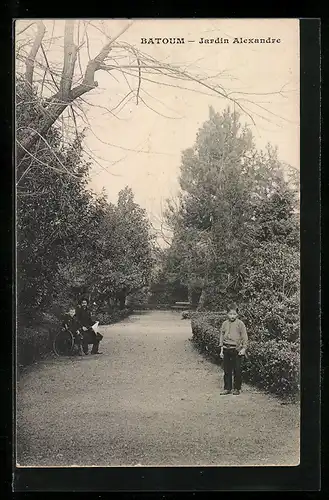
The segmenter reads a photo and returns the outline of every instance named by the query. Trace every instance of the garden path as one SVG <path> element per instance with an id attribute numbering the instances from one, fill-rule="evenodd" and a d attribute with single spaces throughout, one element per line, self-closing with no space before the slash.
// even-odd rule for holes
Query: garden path
<path id="1" fill-rule="evenodd" d="M 299 407 L 293 404 L 284 405 L 276 398 L 262 393 L 251 387 L 245 385 L 240 396 L 219 396 L 222 385 L 222 373 L 219 367 L 211 363 L 198 353 L 190 341 L 191 333 L 190 320 L 183 320 L 178 312 L 154 311 L 134 315 L 122 322 L 101 328 L 104 338 L 101 344 L 103 355 L 52 359 L 43 361 L 28 368 L 18 381 L 17 404 L 17 462 L 23 466 L 44 466 L 95 465 L 99 466 L 136 465 L 297 465 L 299 461 Z"/>

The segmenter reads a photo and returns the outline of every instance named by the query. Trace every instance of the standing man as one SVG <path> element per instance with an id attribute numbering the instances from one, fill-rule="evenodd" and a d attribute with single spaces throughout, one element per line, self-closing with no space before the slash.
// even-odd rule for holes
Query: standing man
<path id="1" fill-rule="evenodd" d="M 231 393 L 233 387 L 233 395 L 240 395 L 242 381 L 241 370 L 241 364 L 242 358 L 245 354 L 248 342 L 248 338 L 245 325 L 238 317 L 238 310 L 236 304 L 231 304 L 228 309 L 228 319 L 223 322 L 220 332 L 220 356 L 224 361 L 224 390 L 221 394 L 226 395 Z"/>
<path id="2" fill-rule="evenodd" d="M 92 342 L 93 348 L 92 346 L 91 354 L 101 354 L 98 349 L 99 349 L 99 344 L 103 337 L 100 333 L 96 334 L 92 327 L 95 323 L 92 319 L 91 314 L 88 307 L 88 301 L 84 297 L 79 305 L 76 310 L 76 318 L 83 332 L 83 350 L 86 355 L 88 354 L 88 344 Z"/>

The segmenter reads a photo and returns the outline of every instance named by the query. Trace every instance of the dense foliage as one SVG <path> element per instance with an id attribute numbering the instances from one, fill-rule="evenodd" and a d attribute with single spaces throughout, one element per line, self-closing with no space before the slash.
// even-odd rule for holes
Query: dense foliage
<path id="1" fill-rule="evenodd" d="M 241 317 L 245 320 L 251 341 L 250 354 L 246 369 L 251 380 L 263 379 L 263 371 L 268 369 L 273 378 L 277 376 L 277 369 L 290 372 L 290 358 L 293 365 L 290 382 L 295 387 L 298 368 L 299 312 L 299 253 L 298 180 L 293 170 L 279 162 L 276 150 L 268 145 L 265 151 L 256 151 L 251 132 L 240 124 L 238 115 L 227 110 L 220 115 L 210 108 L 209 119 L 198 132 L 195 145 L 182 154 L 179 201 L 175 204 L 168 203 L 167 222 L 172 226 L 173 236 L 172 244 L 166 251 L 162 273 L 168 283 L 178 283 L 186 288 L 190 303 L 195 305 L 198 311 L 223 311 L 232 299 L 239 304 Z M 198 342 L 211 349 L 215 348 L 219 324 L 212 324 L 208 317 L 203 320 L 202 332 L 198 329 Z M 264 363 L 262 371 L 258 365 Z"/>
<path id="2" fill-rule="evenodd" d="M 64 142 L 61 129 L 52 127 L 35 145 L 32 152 L 27 153 L 17 166 L 17 257 L 18 279 L 17 284 L 18 334 L 24 342 L 30 338 L 46 320 L 45 314 L 59 318 L 69 305 L 74 305 L 81 295 L 87 295 L 91 301 L 96 303 L 96 311 L 107 323 L 118 315 L 117 310 L 124 310 L 128 299 L 133 300 L 134 295 L 148 288 L 152 263 L 152 240 L 145 212 L 135 203 L 132 191 L 127 187 L 120 192 L 117 204 L 109 203 L 104 195 L 97 196 L 88 190 L 89 163 L 84 160 L 82 148 L 83 136 L 77 136 Z M 21 127 L 35 115 L 39 102 L 36 92 L 29 90 L 23 79 L 18 78 L 16 90 L 17 118 L 17 135 L 19 140 Z"/>

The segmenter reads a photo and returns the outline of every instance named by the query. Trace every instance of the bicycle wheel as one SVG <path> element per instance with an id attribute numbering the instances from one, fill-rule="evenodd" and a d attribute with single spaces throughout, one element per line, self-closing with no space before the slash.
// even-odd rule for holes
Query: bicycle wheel
<path id="1" fill-rule="evenodd" d="M 53 343 L 53 347 L 54 353 L 58 356 L 67 356 L 72 354 L 74 344 L 74 340 L 73 336 L 70 331 L 63 330 L 58 333 L 55 338 Z"/>

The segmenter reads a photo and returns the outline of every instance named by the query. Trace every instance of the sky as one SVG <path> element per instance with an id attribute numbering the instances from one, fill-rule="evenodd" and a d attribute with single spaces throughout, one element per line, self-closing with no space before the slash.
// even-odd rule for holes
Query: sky
<path id="1" fill-rule="evenodd" d="M 248 124 L 252 130 L 256 147 L 262 149 L 268 142 L 278 147 L 280 159 L 299 170 L 299 42 L 298 19 L 224 19 L 142 20 L 135 19 L 129 28 L 117 41 L 124 41 L 160 61 L 182 68 L 191 74 L 205 78 L 205 82 L 220 85 L 232 94 L 252 117 L 254 125 L 249 115 L 242 112 L 241 121 Z M 103 188 L 111 201 L 115 202 L 119 191 L 127 185 L 132 188 L 136 200 L 147 212 L 152 223 L 156 226 L 165 206 L 166 199 L 177 194 L 181 154 L 184 149 L 193 146 L 198 130 L 207 119 L 209 106 L 220 112 L 229 104 L 233 110 L 233 103 L 196 83 L 192 84 L 157 76 L 158 84 L 142 80 L 140 87 L 140 98 L 137 104 L 136 91 L 140 82 L 137 77 L 128 75 L 124 78 L 120 71 L 97 71 L 98 87 L 87 95 L 86 99 L 90 105 L 85 107 L 89 125 L 85 136 L 87 151 L 98 159 L 91 171 L 90 188 L 99 193 Z M 90 57 L 94 57 L 108 40 L 107 36 L 113 37 L 127 24 L 127 20 L 92 20 L 88 26 L 88 41 L 81 50 L 79 65 L 84 69 Z M 64 28 L 64 21 L 58 20 L 53 34 L 59 41 L 49 49 L 49 59 L 60 64 L 63 48 L 60 39 Z M 156 38 L 185 38 L 185 44 L 141 44 L 141 38 Z M 245 44 L 232 43 L 235 37 L 280 39 L 280 43 L 262 44 L 249 43 Z M 229 38 L 229 43 L 199 44 L 200 38 Z M 136 65 L 136 60 L 116 60 L 127 65 Z M 135 92 L 130 93 L 130 99 L 124 99 L 129 90 L 128 84 Z M 48 20 L 46 24 L 48 36 L 52 24 Z M 136 70 L 126 69 L 132 73 L 138 74 Z M 235 103 L 235 111 L 242 111 Z M 175 88 L 176 83 L 186 88 Z M 108 64 L 114 64 L 109 57 Z"/>

